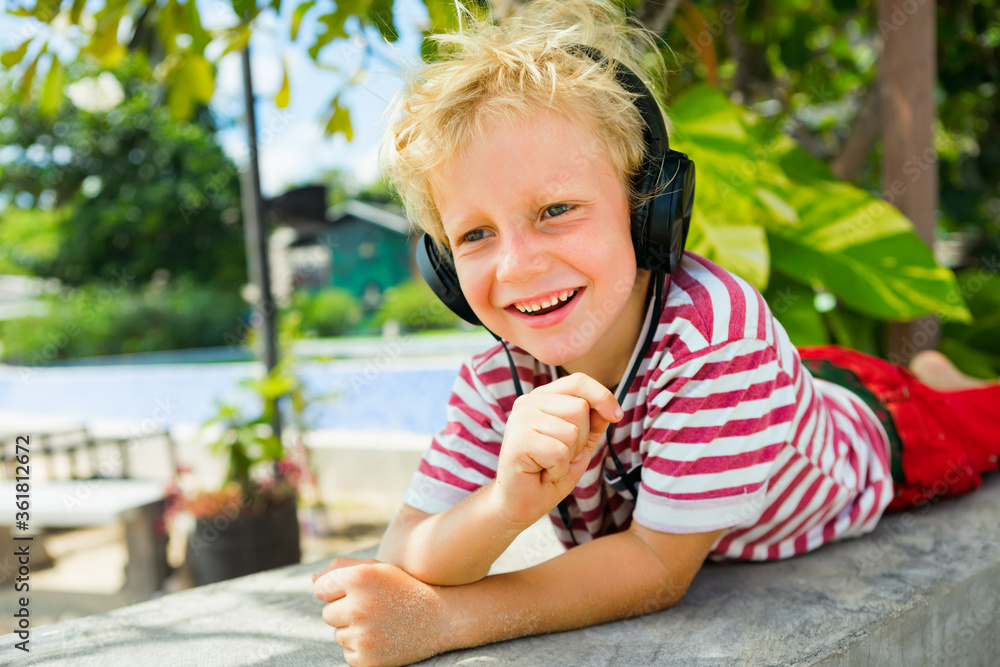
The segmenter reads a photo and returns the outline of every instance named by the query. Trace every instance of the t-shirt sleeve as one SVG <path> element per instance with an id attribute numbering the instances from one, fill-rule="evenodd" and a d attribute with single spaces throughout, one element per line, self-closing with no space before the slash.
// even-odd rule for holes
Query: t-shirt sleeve
<path id="1" fill-rule="evenodd" d="M 446 425 L 433 439 L 430 446 L 423 456 L 404 499 L 405 503 L 428 514 L 446 510 L 495 478 L 505 422 L 504 413 L 486 385 L 473 369 L 471 362 L 467 362 L 460 370 L 448 403 Z"/>
<path id="2" fill-rule="evenodd" d="M 763 511 L 764 497 L 779 454 L 789 438 L 796 405 L 792 379 L 783 371 L 773 348 L 763 340 L 747 339 L 731 341 L 688 355 L 653 373 L 642 446 L 645 458 L 633 520 L 650 529 L 673 533 L 699 533 L 735 526 L 757 517 Z"/>

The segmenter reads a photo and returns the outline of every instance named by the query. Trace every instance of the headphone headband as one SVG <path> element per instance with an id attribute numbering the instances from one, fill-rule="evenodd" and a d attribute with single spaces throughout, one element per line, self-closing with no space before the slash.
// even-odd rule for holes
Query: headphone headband
<path id="1" fill-rule="evenodd" d="M 654 96 L 638 75 L 619 61 L 610 61 L 595 47 L 577 44 L 568 47 L 567 51 L 580 53 L 600 64 L 612 63 L 616 81 L 627 91 L 637 96 L 634 102 L 643 119 L 644 159 L 633 182 L 640 199 L 631 214 L 631 233 L 638 268 L 666 274 L 676 270 L 682 259 L 692 210 L 695 184 L 695 164 L 684 154 L 670 149 L 666 126 L 659 106 Z M 426 232 L 417 243 L 416 258 L 419 270 L 437 296 L 462 319 L 475 325 L 481 324 L 463 295 L 450 251 L 441 247 Z"/>

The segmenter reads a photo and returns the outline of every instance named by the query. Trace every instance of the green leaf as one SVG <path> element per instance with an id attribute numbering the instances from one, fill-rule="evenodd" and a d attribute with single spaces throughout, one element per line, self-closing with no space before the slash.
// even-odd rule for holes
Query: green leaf
<path id="1" fill-rule="evenodd" d="M 47 74 L 39 103 L 39 108 L 43 113 L 51 116 L 57 113 L 63 99 L 63 86 L 65 79 L 65 68 L 54 54 L 52 60 L 49 70 Z"/>
<path id="2" fill-rule="evenodd" d="M 198 53 L 203 53 L 204 49 L 212 40 L 212 36 L 204 28 L 202 24 L 197 4 L 194 0 L 189 0 L 184 7 L 184 22 L 186 33 L 192 37 L 192 42 L 193 50 Z"/>
<path id="3" fill-rule="evenodd" d="M 178 82 L 168 87 L 167 95 L 167 104 L 171 117 L 175 120 L 186 120 L 192 116 L 194 109 L 191 90 L 186 86 Z"/>
<path id="4" fill-rule="evenodd" d="M 813 289 L 778 272 L 773 272 L 767 289 L 763 294 L 773 314 L 785 330 L 793 344 L 797 346 L 820 345 L 828 344 L 830 340 L 821 315 L 816 310 L 814 305 L 815 293 Z"/>
<path id="5" fill-rule="evenodd" d="M 276 107 L 282 109 L 286 108 L 288 106 L 290 99 L 290 88 L 287 67 L 283 62 L 282 69 L 283 78 L 281 86 L 275 97 L 274 102 Z"/>
<path id="6" fill-rule="evenodd" d="M 237 16 L 243 22 L 248 22 L 255 17 L 258 13 L 256 6 L 256 0 L 232 0 L 232 6 Z"/>
<path id="7" fill-rule="evenodd" d="M 44 23 L 50 23 L 56 16 L 59 10 L 60 0 L 36 0 L 34 12 L 34 16 Z"/>
<path id="8" fill-rule="evenodd" d="M 425 0 L 425 4 L 427 9 L 430 22 L 429 32 L 436 33 L 448 32 L 458 28 L 458 21 L 453 0 Z"/>
<path id="9" fill-rule="evenodd" d="M 895 320 L 910 320 L 927 313 L 967 322 L 970 316 L 964 305 L 948 299 L 954 292 L 954 280 L 950 271 L 937 265 L 929 248 L 911 231 L 897 234 L 831 251 L 816 248 L 803 237 L 771 231 L 769 236 L 774 264 L 786 274 L 823 286 L 858 311 L 872 316 Z"/>
<path id="10" fill-rule="evenodd" d="M 968 375 L 983 379 L 996 379 L 1000 369 L 1000 356 L 992 355 L 986 352 L 981 351 L 958 339 L 945 336 L 940 343 L 939 350 L 952 361 L 959 370 Z"/>
<path id="11" fill-rule="evenodd" d="M 344 29 L 345 21 L 351 16 L 358 16 L 361 21 L 362 15 L 369 10 L 374 0 L 342 0 L 337 3 L 336 10 L 321 16 L 317 20 L 324 30 L 317 33 L 316 40 L 309 50 L 310 56 L 315 60 L 318 56 L 321 49 L 335 39 L 342 39 L 349 36 Z"/>
<path id="12" fill-rule="evenodd" d="M 960 343 L 971 350 L 1000 359 L 1000 275 L 984 269 L 973 269 L 964 271 L 957 276 L 957 288 L 954 296 L 956 300 L 964 298 L 974 319 L 971 323 L 945 322 L 942 331 L 942 337 Z"/>
<path id="13" fill-rule="evenodd" d="M 237 27 L 228 33 L 224 38 L 226 45 L 220 55 L 220 58 L 234 51 L 246 49 L 251 32 L 250 26 L 245 24 Z"/>
<path id="14" fill-rule="evenodd" d="M 291 40 L 296 41 L 302 19 L 307 12 L 316 4 L 316 0 L 309 0 L 297 6 L 293 13 L 291 24 Z"/>
<path id="15" fill-rule="evenodd" d="M 47 51 L 47 44 L 42 49 L 25 71 L 18 85 L 20 95 L 22 100 L 26 100 L 30 99 L 32 85 L 40 57 Z"/>
<path id="16" fill-rule="evenodd" d="M 710 207 L 700 207 L 696 203 L 696 212 L 692 217 L 692 221 L 687 248 L 731 271 L 761 290 L 768 284 L 770 259 L 764 230 L 755 224 L 732 224 L 726 216 Z"/>
<path id="17" fill-rule="evenodd" d="M 86 0 L 73 0 L 69 17 L 71 23 L 75 25 L 79 24 L 81 14 L 86 4 Z"/>
<path id="18" fill-rule="evenodd" d="M 85 50 L 99 60 L 104 67 L 110 69 L 116 67 L 124 58 L 126 54 L 126 48 L 119 43 L 117 37 L 118 19 L 102 27 L 100 21 L 85 49 Z"/>
<path id="19" fill-rule="evenodd" d="M 193 99 L 202 103 L 207 103 L 211 100 L 214 90 L 215 73 L 211 65 L 202 54 L 192 53 L 185 60 L 185 65 L 181 75 L 181 81 L 186 82 L 191 88 Z"/>
<path id="20" fill-rule="evenodd" d="M 393 0 L 372 0 L 371 7 L 367 14 L 368 18 L 367 22 L 375 25 L 384 39 L 388 42 L 393 42 L 397 41 L 399 36 L 397 31 L 393 24 Z"/>
<path id="21" fill-rule="evenodd" d="M 325 131 L 328 135 L 332 135 L 338 132 L 342 132 L 348 141 L 353 140 L 353 132 L 348 109 L 340 106 L 337 97 L 331 103 L 332 112 L 327 121 L 325 127 Z"/>
<path id="22" fill-rule="evenodd" d="M 26 54 L 31 39 L 28 39 L 15 49 L 4 53 L 0 57 L 0 63 L 5 68 L 10 69 L 20 62 Z"/>

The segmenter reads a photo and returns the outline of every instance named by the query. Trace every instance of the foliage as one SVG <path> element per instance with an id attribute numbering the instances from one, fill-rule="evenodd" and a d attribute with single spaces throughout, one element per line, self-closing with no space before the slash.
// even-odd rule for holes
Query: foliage
<path id="1" fill-rule="evenodd" d="M 620 1 L 644 21 L 661 13 L 673 68 L 668 81 L 680 146 L 695 156 L 699 166 L 698 207 L 690 245 L 760 286 L 797 341 L 838 342 L 876 351 L 881 321 L 933 312 L 954 323 L 968 317 L 951 279 L 931 259 L 900 214 L 864 192 L 879 192 L 880 154 L 877 144 L 877 74 L 881 45 L 895 27 L 880 19 L 874 0 L 776 0 L 766 3 L 741 0 Z M 968 231 L 980 239 L 979 262 L 1000 253 L 1000 90 L 1000 32 L 995 19 L 1000 0 L 940 0 L 937 4 L 939 90 L 935 148 L 940 168 L 942 221 L 945 229 Z M 222 40 L 223 52 L 244 46 L 254 18 L 268 10 L 282 18 L 293 41 L 309 45 L 310 56 L 324 67 L 324 49 L 336 39 L 352 35 L 363 44 L 362 71 L 377 53 L 363 31 L 372 26 L 388 41 L 396 40 L 391 1 L 261 5 L 232 0 L 234 20 L 224 28 L 204 32 L 193 0 L 173 0 L 163 7 L 146 8 L 114 0 L 97 12 L 95 26 L 81 31 L 85 53 L 112 64 L 126 42 L 163 57 L 160 73 L 177 72 L 185 60 L 202 60 L 209 40 Z M 49 58 L 40 39 L 4 54 L 5 66 L 24 60 L 21 91 L 30 91 L 30 79 Z M 80 26 L 88 2 L 40 3 L 25 13 L 49 24 L 59 15 Z M 453 29 L 457 22 L 453 2 L 425 0 L 429 18 L 427 33 Z M 325 118 L 327 130 L 351 136 L 351 121 L 337 90 Z M 165 77 L 171 91 L 185 85 L 193 96 L 208 92 L 210 71 L 201 76 Z M 59 69 L 50 67 L 42 95 L 58 87 Z M 489 2 L 464 0 L 471 11 L 486 11 Z M 756 116 L 721 102 L 727 98 L 754 111 Z M 287 72 L 276 102 L 287 102 Z M 424 40 L 422 56 L 436 57 L 430 41 Z M 711 111 L 714 124 L 694 113 Z M 714 94 L 702 86 L 705 81 L 723 92 Z M 828 297 L 821 311 L 814 304 L 819 297 Z M 851 188 L 830 175 L 861 186 Z M 343 85 L 360 79 L 356 71 Z"/>
<path id="2" fill-rule="evenodd" d="M 412 280 L 386 290 L 384 302 L 372 318 L 370 324 L 379 328 L 391 320 L 399 322 L 404 332 L 416 332 L 430 329 L 453 328 L 459 324 L 459 318 L 440 301 L 423 281 Z"/>
<path id="3" fill-rule="evenodd" d="M 87 112 L 63 101 L 52 113 L 16 103 L 9 94 L 0 94 L 0 143 L 11 158 L 0 162 L 0 196 L 9 202 L 0 225 L 0 238 L 19 249 L 2 261 L 16 271 L 57 278 L 75 286 L 91 280 L 111 280 L 122 272 L 142 284 L 165 271 L 174 279 L 184 278 L 235 289 L 245 281 L 244 237 L 240 228 L 238 170 L 214 141 L 212 127 L 201 122 L 174 122 L 163 108 L 154 105 L 158 93 L 148 67 L 141 58 L 129 58 L 115 70 L 114 78 L 123 88 L 124 100 L 109 111 Z M 83 64 L 68 67 L 65 75 L 68 81 L 89 81 L 98 70 Z"/>
<path id="4" fill-rule="evenodd" d="M 294 294 L 291 309 L 300 313 L 302 330 L 308 336 L 326 337 L 341 336 L 350 332 L 361 320 L 361 306 L 357 299 L 348 290 L 334 289 L 324 289 L 313 292 L 299 291 Z"/>
<path id="5" fill-rule="evenodd" d="M 185 508 L 197 518 L 209 518 L 218 514 L 257 514 L 295 495 L 302 480 L 314 485 L 301 435 L 312 425 L 310 408 L 318 400 L 331 397 L 310 395 L 295 369 L 290 345 L 301 335 L 301 320 L 296 315 L 282 318 L 279 339 L 282 349 L 279 364 L 259 379 L 248 379 L 238 383 L 253 397 L 253 408 L 247 411 L 241 403 L 217 401 L 215 415 L 203 424 L 203 428 L 222 427 L 222 433 L 211 446 L 211 451 L 227 460 L 227 472 L 221 487 L 215 490 L 185 489 L 175 488 L 171 500 L 171 513 Z M 276 411 L 293 427 L 299 442 L 288 448 L 272 429 Z"/>
<path id="6" fill-rule="evenodd" d="M 1000 329 L 1000 276 L 994 266 L 992 272 L 985 267 L 961 272 L 958 277 L 958 292 L 963 295 L 974 317 L 972 324 L 945 320 L 942 331 L 941 350 L 964 372 L 970 375 L 987 379 L 995 379 L 1000 376 L 1000 338 L 997 334 Z"/>
<path id="7" fill-rule="evenodd" d="M 896 209 L 858 188 L 835 179 L 824 165 L 750 111 L 739 107 L 710 86 L 693 86 L 675 100 L 671 108 L 676 130 L 673 145 L 690 156 L 699 167 L 696 203 L 688 247 L 738 273 L 763 290 L 771 274 L 781 274 L 783 291 L 771 294 L 773 300 L 792 291 L 800 305 L 792 312 L 786 304 L 771 304 L 795 342 L 824 342 L 818 313 L 809 314 L 816 288 L 830 292 L 856 312 L 883 319 L 907 319 L 932 311 L 957 320 L 968 320 L 968 312 L 956 295 L 953 274 L 937 265 L 932 254 L 914 233 L 910 222 Z"/>
<path id="8" fill-rule="evenodd" d="M 130 285 L 111 283 L 105 286 L 90 285 L 47 299 L 48 314 L 4 321 L 0 325 L 4 361 L 34 365 L 73 358 L 219 346 L 225 344 L 225 332 L 238 330 L 245 305 L 239 297 L 229 292 L 184 282 L 167 286 L 155 284 L 136 289 Z"/>

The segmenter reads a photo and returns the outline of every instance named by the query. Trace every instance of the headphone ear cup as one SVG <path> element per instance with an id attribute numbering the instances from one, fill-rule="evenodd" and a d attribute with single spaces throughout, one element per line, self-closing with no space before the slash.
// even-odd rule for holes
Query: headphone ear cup
<path id="1" fill-rule="evenodd" d="M 694 163 L 684 154 L 670 150 L 650 160 L 650 167 L 644 177 L 642 194 L 655 194 L 650 200 L 636 208 L 633 218 L 633 239 L 636 244 L 637 265 L 641 268 L 659 272 L 672 273 L 677 270 L 682 259 L 693 206 L 695 179 Z"/>
<path id="2" fill-rule="evenodd" d="M 446 249 L 440 250 L 433 238 L 424 232 L 417 241 L 415 256 L 417 266 L 421 274 L 435 295 L 451 310 L 462 319 L 474 325 L 482 324 L 463 295 L 451 253 Z"/>
<path id="3" fill-rule="evenodd" d="M 636 206 L 631 215 L 631 229 L 633 244 L 635 250 L 637 266 L 642 269 L 650 269 L 655 262 L 654 258 L 650 256 L 650 219 L 653 211 L 654 199 L 648 195 L 655 191 L 660 170 L 660 162 L 659 157 L 654 157 L 644 165 L 639 177 L 636 181 L 637 190 L 642 198 L 641 202 Z"/>

